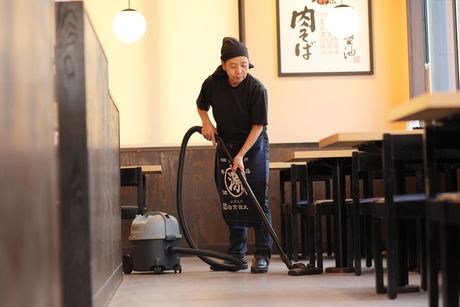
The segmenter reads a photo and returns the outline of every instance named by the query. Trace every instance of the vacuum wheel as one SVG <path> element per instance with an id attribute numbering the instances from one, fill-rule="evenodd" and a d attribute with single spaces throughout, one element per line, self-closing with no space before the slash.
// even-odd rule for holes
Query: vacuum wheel
<path id="1" fill-rule="evenodd" d="M 182 269 L 181 266 L 182 265 L 176 264 L 173 269 L 174 269 L 174 273 L 176 274 L 177 272 L 182 273 Z"/>
<path id="2" fill-rule="evenodd" d="M 154 274 L 159 274 L 163 272 L 163 267 L 161 266 L 154 266 L 153 269 Z"/>
<path id="3" fill-rule="evenodd" d="M 133 270 L 133 262 L 132 258 L 130 254 L 125 254 L 127 255 L 123 255 L 122 260 L 122 264 L 123 272 L 126 274 L 130 274 Z"/>

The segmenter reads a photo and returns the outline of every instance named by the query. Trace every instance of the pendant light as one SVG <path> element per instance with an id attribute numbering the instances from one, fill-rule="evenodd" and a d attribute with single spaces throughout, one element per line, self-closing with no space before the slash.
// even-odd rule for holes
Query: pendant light
<path id="1" fill-rule="evenodd" d="M 330 33 L 334 36 L 342 39 L 347 38 L 355 34 L 359 27 L 359 16 L 357 12 L 353 7 L 346 5 L 341 2 L 341 4 L 336 6 L 328 12 L 325 23 L 326 23 L 326 27 Z"/>
<path id="2" fill-rule="evenodd" d="M 138 41 L 143 37 L 145 33 L 147 28 L 145 19 L 143 15 L 139 12 L 135 10 L 130 8 L 130 0 L 128 0 L 128 8 L 123 10 L 116 15 L 113 21 L 112 26 L 113 31 L 116 37 L 121 41 L 128 44 L 134 43 Z"/>

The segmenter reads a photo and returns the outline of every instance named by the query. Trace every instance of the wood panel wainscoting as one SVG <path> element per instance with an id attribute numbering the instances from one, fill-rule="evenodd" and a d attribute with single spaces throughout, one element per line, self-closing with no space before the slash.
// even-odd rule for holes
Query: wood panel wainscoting
<path id="1" fill-rule="evenodd" d="M 188 146 L 184 170 L 183 187 L 183 200 L 184 210 L 189 228 L 194 240 L 200 248 L 225 252 L 228 246 L 228 231 L 221 214 L 217 190 L 214 181 L 214 159 L 215 151 L 212 146 Z M 138 165 L 162 165 L 162 174 L 146 174 L 146 187 L 147 191 L 146 202 L 148 211 L 163 211 L 177 217 L 176 200 L 176 187 L 179 151 L 179 147 L 161 147 L 157 148 L 125 148 L 120 150 L 120 162 L 121 166 Z M 274 230 L 279 234 L 280 220 L 279 170 L 270 171 L 269 191 L 269 204 L 272 214 Z M 305 150 L 316 147 L 317 143 L 298 143 L 294 144 L 270 144 L 270 161 L 281 161 L 282 157 L 289 152 L 296 150 Z M 136 204 L 136 195 L 134 188 L 125 187 L 121 189 L 120 199 L 122 204 Z M 129 225 L 124 225 L 122 234 L 123 246 L 129 248 Z M 249 230 L 249 253 L 253 253 L 254 232 Z M 186 247 L 186 241 L 182 240 L 182 245 Z"/>

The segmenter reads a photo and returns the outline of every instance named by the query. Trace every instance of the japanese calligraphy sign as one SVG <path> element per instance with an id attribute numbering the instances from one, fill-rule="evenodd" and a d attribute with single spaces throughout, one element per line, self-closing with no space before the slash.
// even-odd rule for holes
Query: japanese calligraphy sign
<path id="1" fill-rule="evenodd" d="M 312 75 L 350 75 L 373 74 L 372 40 L 371 25 L 371 0 L 277 0 L 278 52 L 278 76 Z M 350 6 L 356 10 L 360 18 L 358 31 L 354 35 L 344 38 L 338 38 L 333 36 L 326 27 L 326 19 L 330 11 L 342 4 Z"/>

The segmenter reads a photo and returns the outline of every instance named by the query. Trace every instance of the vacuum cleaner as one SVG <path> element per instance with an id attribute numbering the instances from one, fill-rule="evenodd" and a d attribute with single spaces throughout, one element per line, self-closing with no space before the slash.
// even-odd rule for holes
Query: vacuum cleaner
<path id="1" fill-rule="evenodd" d="M 226 254 L 208 250 L 199 249 L 191 237 L 185 218 L 182 203 L 183 171 L 187 145 L 190 138 L 196 132 L 201 133 L 202 126 L 194 126 L 188 130 L 183 139 L 180 150 L 176 194 L 179 219 L 184 236 L 190 248 L 179 247 L 179 242 L 182 237 L 179 230 L 179 224 L 175 217 L 163 212 L 149 212 L 142 215 L 137 215 L 132 224 L 129 239 L 133 246 L 132 254 L 124 254 L 122 260 L 123 272 L 128 274 L 134 271 L 153 271 L 153 273 L 160 273 L 171 270 L 181 273 L 180 255 L 195 255 L 209 265 L 220 270 L 235 271 L 241 269 L 242 262 L 238 259 Z M 269 232 L 279 251 L 281 259 L 288 268 L 288 275 L 293 276 L 320 274 L 324 271 L 310 264 L 306 265 L 302 263 L 292 263 L 282 248 L 280 241 L 248 183 L 241 170 L 237 169 L 236 173 L 257 210 L 264 225 Z M 229 161 L 233 160 L 226 146 L 222 146 Z M 216 262 L 210 258 L 224 259 L 227 263 Z M 215 138 L 218 143 L 225 144 L 217 134 Z"/>

